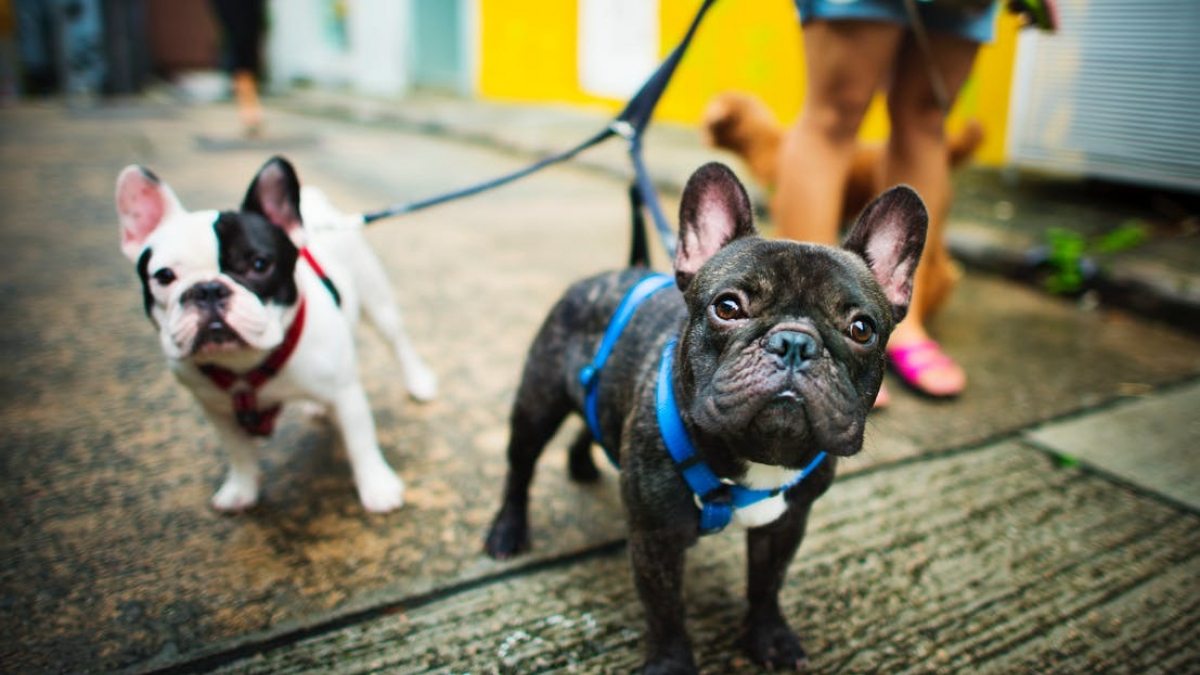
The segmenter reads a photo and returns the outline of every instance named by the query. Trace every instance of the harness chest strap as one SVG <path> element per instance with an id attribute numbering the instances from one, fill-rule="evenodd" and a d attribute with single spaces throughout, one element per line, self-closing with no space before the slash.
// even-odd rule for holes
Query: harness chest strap
<path id="1" fill-rule="evenodd" d="M 669 453 L 697 500 L 701 513 L 700 529 L 703 535 L 723 530 L 731 522 L 736 509 L 744 508 L 781 494 L 798 484 L 813 472 L 827 457 L 823 450 L 793 479 L 778 488 L 757 490 L 723 481 L 699 458 L 684 425 L 675 400 L 672 384 L 673 360 L 676 342 L 672 339 L 664 347 L 660 362 L 656 387 L 656 412 L 660 433 Z"/>
<path id="2" fill-rule="evenodd" d="M 239 425 L 250 434 L 256 436 L 267 436 L 271 434 L 281 408 L 280 403 L 265 409 L 259 409 L 256 394 L 258 389 L 281 370 L 294 351 L 302 334 L 306 316 L 306 303 L 302 300 L 281 344 L 261 363 L 252 370 L 240 374 L 226 368 L 209 364 L 200 367 L 201 372 L 220 389 L 232 392 L 233 409 Z"/>
<path id="3" fill-rule="evenodd" d="M 579 376 L 585 389 L 585 417 L 594 440 L 602 446 L 615 466 L 619 465 L 615 452 L 604 446 L 598 416 L 598 402 L 599 376 L 624 329 L 633 317 L 639 306 L 652 295 L 674 283 L 674 279 L 668 275 L 660 273 L 654 273 L 642 279 L 630 289 L 622 299 L 608 325 L 592 363 L 582 369 Z"/>

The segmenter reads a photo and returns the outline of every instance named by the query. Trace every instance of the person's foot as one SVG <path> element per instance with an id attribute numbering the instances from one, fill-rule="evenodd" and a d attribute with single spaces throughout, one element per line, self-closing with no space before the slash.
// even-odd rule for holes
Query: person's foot
<path id="1" fill-rule="evenodd" d="M 873 410 L 882 410 L 887 408 L 891 402 L 891 396 L 885 384 L 882 384 L 878 392 L 873 405 Z"/>
<path id="2" fill-rule="evenodd" d="M 946 398 L 958 396 L 966 387 L 966 375 L 962 368 L 942 350 L 940 346 L 919 327 L 906 328 L 902 326 L 893 335 L 887 349 L 888 359 L 893 370 L 905 384 L 919 393 L 936 398 Z"/>
<path id="3" fill-rule="evenodd" d="M 260 137 L 262 133 L 262 112 L 260 108 L 241 109 L 240 115 L 243 133 L 247 139 L 255 139 Z"/>

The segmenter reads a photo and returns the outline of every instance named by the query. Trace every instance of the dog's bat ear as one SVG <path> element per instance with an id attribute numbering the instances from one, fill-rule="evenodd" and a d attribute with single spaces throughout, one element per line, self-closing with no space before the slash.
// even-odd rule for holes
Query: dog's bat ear
<path id="1" fill-rule="evenodd" d="M 847 236 L 844 248 L 862 257 L 881 286 L 891 305 L 894 318 L 897 323 L 906 315 L 912 294 L 914 274 L 924 246 L 928 224 L 927 209 L 918 194 L 909 187 L 901 185 L 892 188 L 875 199 L 861 214 Z"/>
<path id="2" fill-rule="evenodd" d="M 129 165 L 122 170 L 117 180 L 115 198 L 116 208 L 121 228 L 121 251 L 131 260 L 137 260 L 143 251 L 146 241 L 168 215 L 183 211 L 183 207 L 170 187 L 149 170 L 139 165 Z"/>
<path id="3" fill-rule="evenodd" d="M 677 285 L 684 291 L 699 268 L 718 251 L 730 242 L 741 237 L 755 235 L 751 202 L 742 184 L 728 167 L 720 163 L 712 162 L 700 167 L 690 178 L 683 192 L 680 209 L 680 233 L 674 263 Z"/>
<path id="4" fill-rule="evenodd" d="M 300 246 L 299 240 L 303 240 L 303 228 L 300 210 L 300 184 L 295 170 L 287 160 L 279 156 L 274 156 L 266 162 L 256 175 L 247 191 L 241 209 L 245 211 L 257 213 L 285 231 Z"/>

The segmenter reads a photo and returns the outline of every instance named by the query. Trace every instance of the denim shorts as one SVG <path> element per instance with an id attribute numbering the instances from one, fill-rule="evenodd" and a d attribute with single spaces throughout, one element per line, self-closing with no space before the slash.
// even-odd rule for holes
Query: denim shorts
<path id="1" fill-rule="evenodd" d="M 892 22 L 908 26 L 910 22 L 903 0 L 794 0 L 802 24 L 813 19 L 834 21 L 845 20 L 872 20 Z M 989 10 L 973 13 L 940 8 L 937 2 L 917 1 L 918 11 L 926 29 L 930 32 L 949 33 L 977 43 L 987 43 L 993 41 L 995 29 L 995 18 L 1000 3 L 996 1 Z"/>

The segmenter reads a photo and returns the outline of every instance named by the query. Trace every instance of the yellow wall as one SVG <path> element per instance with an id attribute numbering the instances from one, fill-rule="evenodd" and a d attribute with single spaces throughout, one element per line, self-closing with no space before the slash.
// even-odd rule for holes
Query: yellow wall
<path id="1" fill-rule="evenodd" d="M 696 125 L 712 95 L 733 89 L 752 92 L 762 98 L 782 120 L 791 120 L 799 109 L 804 87 L 801 38 L 792 0 L 719 0 L 711 9 L 656 111 L 656 119 Z M 575 0 L 481 0 L 481 63 L 478 87 L 481 96 L 500 101 L 582 104 L 616 112 L 625 102 L 593 96 L 579 87 L 577 60 L 577 6 Z M 961 94 L 950 121 L 953 128 L 969 117 L 981 120 L 987 140 L 975 160 L 995 164 L 1003 161 L 1011 74 L 1016 41 L 1016 20 L 1002 13 L 995 43 L 981 48 L 973 75 Z M 698 6 L 698 0 L 660 0 L 660 51 L 665 55 L 679 42 Z M 877 100 L 865 121 L 861 136 L 874 140 L 887 136 L 887 122 L 881 103 Z"/>

